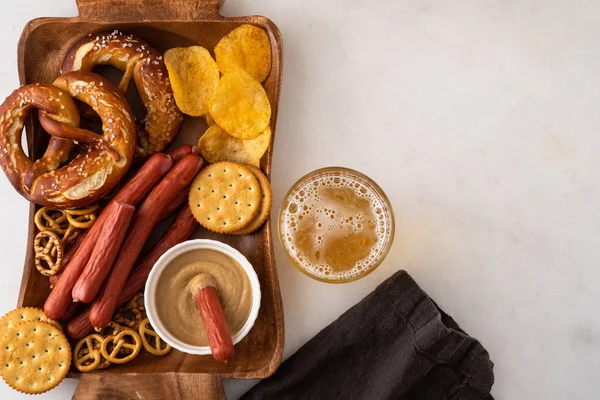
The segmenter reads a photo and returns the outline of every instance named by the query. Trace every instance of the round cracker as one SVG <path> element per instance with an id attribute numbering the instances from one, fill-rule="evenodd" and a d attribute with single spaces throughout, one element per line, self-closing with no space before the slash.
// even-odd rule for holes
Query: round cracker
<path id="1" fill-rule="evenodd" d="M 260 210 L 256 217 L 245 227 L 233 233 L 236 235 L 245 235 L 253 232 L 262 226 L 268 218 L 270 214 L 272 203 L 272 192 L 269 180 L 266 176 L 260 169 L 250 165 L 245 166 L 254 174 L 260 184 L 262 196 Z"/>
<path id="2" fill-rule="evenodd" d="M 30 321 L 44 321 L 50 323 L 60 329 L 62 328 L 59 323 L 46 317 L 43 310 L 37 308 L 31 307 L 22 307 L 11 311 L 5 314 L 0 320 L 0 331 L 6 328 L 10 328 L 15 325 L 23 322 Z"/>
<path id="3" fill-rule="evenodd" d="M 211 231 L 219 233 L 232 233 L 247 226 L 258 213 L 260 208 L 261 198 L 260 184 L 252 172 L 242 165 L 231 162 L 219 162 L 208 166 L 201 171 L 191 184 L 189 198 L 189 206 L 195 218 L 202 226 Z"/>
<path id="4" fill-rule="evenodd" d="M 59 328 L 47 322 L 41 321 L 26 321 L 3 330 L 0 345 L 5 355 L 0 365 L 0 372 L 4 381 L 12 388 L 20 392 L 28 394 L 38 394 L 43 393 L 57 386 L 66 376 L 70 368 L 71 358 L 71 350 L 68 340 Z"/>

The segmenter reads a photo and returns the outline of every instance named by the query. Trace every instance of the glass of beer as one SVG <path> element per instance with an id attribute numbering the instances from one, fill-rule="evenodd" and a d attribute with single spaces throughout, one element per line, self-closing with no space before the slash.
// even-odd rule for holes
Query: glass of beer
<path id="1" fill-rule="evenodd" d="M 358 171 L 341 167 L 328 167 L 311 172 L 296 182 L 285 196 L 279 215 L 279 237 L 293 264 L 303 273 L 315 279 L 330 283 L 343 283 L 356 280 L 372 272 L 383 260 L 389 251 L 394 237 L 394 216 L 389 200 L 381 188 L 371 179 Z"/>

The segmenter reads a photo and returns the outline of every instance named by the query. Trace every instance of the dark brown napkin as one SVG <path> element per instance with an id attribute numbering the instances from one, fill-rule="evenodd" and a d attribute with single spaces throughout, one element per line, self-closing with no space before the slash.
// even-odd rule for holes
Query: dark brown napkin
<path id="1" fill-rule="evenodd" d="M 399 271 L 384 282 L 373 292 L 314 337 L 286 361 L 273 376 L 260 382 L 242 397 L 243 400 L 256 399 L 275 399 L 346 400 L 371 399 L 375 400 L 418 399 L 493 400 L 490 390 L 494 381 L 493 366 L 488 353 L 477 340 L 467 335 L 454 320 L 438 307 L 405 271 Z"/>

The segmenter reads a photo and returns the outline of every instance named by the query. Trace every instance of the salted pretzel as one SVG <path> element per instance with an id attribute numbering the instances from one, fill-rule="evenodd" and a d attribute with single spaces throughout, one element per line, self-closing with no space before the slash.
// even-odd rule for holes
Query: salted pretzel
<path id="1" fill-rule="evenodd" d="M 138 332 L 142 341 L 142 344 L 145 350 L 156 356 L 163 356 L 167 354 L 172 350 L 171 346 L 162 340 L 151 325 L 148 318 L 141 321 L 138 328 Z M 153 337 L 152 344 L 147 336 Z"/>
<path id="2" fill-rule="evenodd" d="M 44 276 L 51 276 L 56 274 L 62 269 L 63 263 L 63 255 L 64 253 L 62 241 L 57 234 L 51 231 L 42 231 L 37 234 L 34 240 L 35 265 L 37 270 Z"/>
<path id="3" fill-rule="evenodd" d="M 90 34 L 76 42 L 67 53 L 62 65 L 62 72 L 78 70 L 91 71 L 96 65 L 110 65 L 121 70 L 124 74 L 118 86 L 120 93 L 125 94 L 132 78 L 136 86 L 146 113 L 144 120 L 138 126 L 138 138 L 136 154 L 136 158 L 144 158 L 156 152 L 162 151 L 175 137 L 179 130 L 183 117 L 175 103 L 168 75 L 161 53 L 144 41 L 131 35 L 126 35 L 116 30 L 111 33 L 106 32 L 102 33 Z"/>
<path id="4" fill-rule="evenodd" d="M 104 339 L 100 350 L 103 357 L 111 363 L 120 364 L 126 363 L 134 359 L 140 352 L 142 345 L 140 336 L 134 330 L 126 329 L 115 336 L 109 336 Z"/>
<path id="5" fill-rule="evenodd" d="M 83 207 L 96 201 L 113 188 L 128 170 L 133 160 L 136 142 L 133 116 L 128 105 L 108 80 L 94 73 L 78 71 L 61 75 L 51 84 L 33 84 L 22 86 L 11 94 L 0 107 L 0 165 L 15 189 L 28 200 L 48 207 L 61 209 Z M 21 133 L 26 118 L 34 108 L 40 109 L 38 115 L 40 124 L 51 136 L 48 146 L 43 156 L 34 162 L 26 156 L 21 146 Z M 71 96 L 89 105 L 101 117 L 103 135 L 79 128 L 79 111 Z M 87 152 L 79 155 L 63 166 L 69 159 L 69 154 L 76 142 L 87 145 Z"/>

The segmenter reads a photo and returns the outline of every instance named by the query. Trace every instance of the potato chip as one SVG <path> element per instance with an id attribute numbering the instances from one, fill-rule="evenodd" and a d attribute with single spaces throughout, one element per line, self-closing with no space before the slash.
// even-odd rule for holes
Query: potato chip
<path id="1" fill-rule="evenodd" d="M 209 103 L 209 111 L 215 122 L 229 134 L 241 139 L 254 139 L 263 132 L 269 124 L 271 115 L 271 108 L 264 88 L 246 72 L 238 67 L 223 74 Z"/>
<path id="2" fill-rule="evenodd" d="M 244 140 L 236 138 L 228 134 L 221 128 L 217 125 L 212 125 L 206 131 L 199 141 L 198 146 L 201 156 L 210 163 L 222 161 L 230 161 L 242 164 L 248 164 L 259 168 L 261 158 L 268 148 L 271 140 L 271 131 L 268 126 L 264 132 L 254 139 Z"/>
<path id="3" fill-rule="evenodd" d="M 201 116 L 207 114 L 208 110 L 208 103 L 218 84 L 220 75 L 217 64 L 206 49 L 200 46 L 193 46 L 184 48 L 173 48 L 167 51 L 164 56 L 164 61 L 168 71 L 171 84 L 174 94 L 176 104 L 183 113 L 193 116 Z"/>
<path id="4" fill-rule="evenodd" d="M 205 118 L 206 120 L 207 125 L 210 126 L 214 125 L 215 121 L 214 120 L 210 114 L 206 114 Z"/>
<path id="5" fill-rule="evenodd" d="M 268 77 L 271 67 L 271 45 L 267 33 L 263 30 L 252 25 L 245 24 L 235 29 L 221 39 L 214 50 L 217 62 L 222 71 L 228 71 L 234 66 L 240 67 L 250 74 L 253 78 L 262 83 Z"/>

